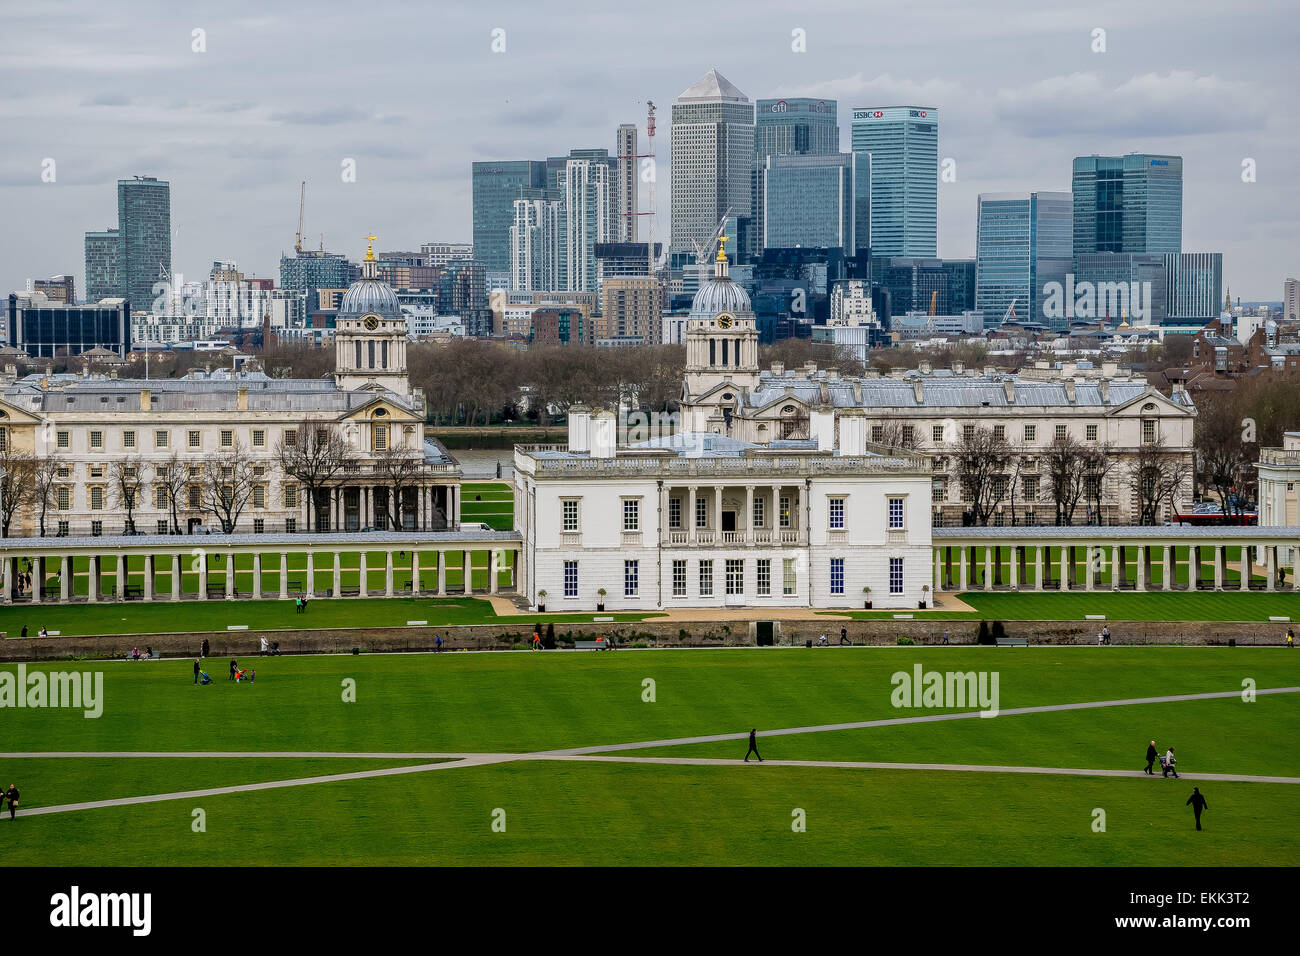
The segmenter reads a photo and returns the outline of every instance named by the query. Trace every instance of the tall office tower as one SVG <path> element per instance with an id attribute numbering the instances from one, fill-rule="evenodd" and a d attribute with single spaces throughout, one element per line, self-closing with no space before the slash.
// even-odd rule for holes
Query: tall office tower
<path id="1" fill-rule="evenodd" d="M 855 235 L 856 249 L 853 254 L 864 264 L 869 264 L 871 252 L 871 220 L 872 158 L 869 153 L 853 151 L 854 175 Z M 869 280 L 869 265 L 861 275 L 863 279 Z"/>
<path id="2" fill-rule="evenodd" d="M 518 159 L 517 161 L 478 162 L 472 163 L 473 225 L 474 257 L 490 271 L 506 273 L 510 268 L 510 229 L 515 220 L 514 203 L 520 196 L 520 188 L 542 188 L 545 184 L 545 162 Z"/>
<path id="3" fill-rule="evenodd" d="M 1055 329 L 1065 329 L 1069 323 L 1062 309 L 1060 315 L 1047 315 L 1044 309 L 1048 283 L 1061 283 L 1063 287 L 1072 264 L 1072 198 L 1069 192 L 985 193 L 978 196 L 975 308 L 984 313 L 986 327 L 998 325 L 1009 312 L 1019 319 L 1041 323 Z"/>
<path id="4" fill-rule="evenodd" d="M 598 292 L 595 244 L 612 242 L 616 235 L 616 188 L 614 171 L 603 157 L 569 158 L 559 176 L 557 187 L 562 195 L 563 232 L 561 253 L 564 257 L 564 288 L 570 291 Z"/>
<path id="5" fill-rule="evenodd" d="M 764 99 L 757 101 L 755 115 L 755 176 L 753 186 L 756 248 L 751 251 L 760 255 L 763 247 L 765 205 L 764 200 L 764 172 L 768 156 L 813 155 L 839 154 L 839 130 L 837 118 L 837 101 L 806 98 Z"/>
<path id="6" fill-rule="evenodd" d="M 936 258 L 904 257 L 879 257 L 872 260 L 871 279 L 881 287 L 888 290 L 891 315 L 901 316 L 913 311 L 929 312 L 933 302 L 936 315 L 950 315 L 956 313 L 951 301 L 949 272 L 945 269 L 944 260 Z"/>
<path id="7" fill-rule="evenodd" d="M 1181 253 L 1182 179 L 1182 157 L 1133 153 L 1122 156 L 1088 156 L 1074 158 L 1072 183 L 1075 255 L 1098 253 L 1175 254 Z"/>
<path id="8" fill-rule="evenodd" d="M 150 176 L 137 176 L 129 180 L 118 180 L 118 229 L 121 245 L 122 284 L 133 311 L 149 311 L 155 298 L 154 285 L 161 280 L 170 281 L 172 261 L 171 256 L 170 191 L 169 183 Z"/>
<path id="9" fill-rule="evenodd" d="M 678 96 L 672 107 L 671 134 L 671 234 L 669 255 L 684 255 L 694 262 L 696 254 L 695 244 L 708 245 L 725 215 L 752 218 L 752 177 L 755 169 L 754 106 L 747 96 L 713 69 Z"/>
<path id="10" fill-rule="evenodd" d="M 646 345 L 661 344 L 662 338 L 661 318 L 662 308 L 660 284 L 658 278 L 642 277 L 614 277 L 607 279 L 601 291 L 602 319 L 605 338 L 638 338 Z"/>
<path id="11" fill-rule="evenodd" d="M 1165 323 L 1167 290 L 1167 257 L 1162 255 L 1126 253 L 1086 253 L 1074 255 L 1074 288 L 1091 288 L 1096 297 L 1091 316 L 1115 327 L 1124 321 L 1131 325 L 1161 325 Z M 1124 291 L 1120 298 L 1129 302 L 1126 308 L 1116 308 L 1116 290 Z"/>
<path id="12" fill-rule="evenodd" d="M 561 288 L 562 259 L 560 253 L 560 239 L 563 217 L 563 204 L 553 190 L 530 190 L 524 192 L 533 198 L 518 198 L 514 203 L 515 220 L 510 229 L 511 263 L 511 291 L 553 291 Z"/>
<path id="13" fill-rule="evenodd" d="M 1200 324 L 1219 315 L 1223 306 L 1222 253 L 1181 253 L 1165 255 L 1166 299 L 1165 303 L 1166 321 L 1171 324 Z"/>
<path id="14" fill-rule="evenodd" d="M 1300 321 L 1300 280 L 1289 278 L 1284 281 L 1283 300 L 1284 321 Z"/>
<path id="15" fill-rule="evenodd" d="M 852 125 L 852 151 L 871 154 L 870 183 L 871 218 L 870 241 L 872 256 L 932 257 L 936 255 L 937 239 L 938 113 L 933 107 L 854 108 Z"/>
<path id="16" fill-rule="evenodd" d="M 764 167 L 758 178 L 762 200 L 759 215 L 764 230 L 758 241 L 760 248 L 825 247 L 841 247 L 847 256 L 852 256 L 856 247 L 854 230 L 855 214 L 854 155 L 834 153 L 826 155 L 769 155 L 763 158 Z"/>
<path id="17" fill-rule="evenodd" d="M 975 286 L 976 264 L 975 259 L 944 259 L 942 263 L 942 270 L 947 278 L 948 310 L 945 314 L 956 315 L 975 309 Z"/>
<path id="18" fill-rule="evenodd" d="M 638 242 L 638 197 L 639 169 L 637 156 L 638 130 L 634 124 L 620 124 L 616 133 L 617 163 L 617 214 L 619 218 L 616 233 L 618 242 Z"/>
<path id="19" fill-rule="evenodd" d="M 86 233 L 84 243 L 84 260 L 86 299 L 88 303 L 94 303 L 106 298 L 125 297 L 125 290 L 122 280 L 121 251 L 121 237 L 116 227 L 102 231 Z"/>

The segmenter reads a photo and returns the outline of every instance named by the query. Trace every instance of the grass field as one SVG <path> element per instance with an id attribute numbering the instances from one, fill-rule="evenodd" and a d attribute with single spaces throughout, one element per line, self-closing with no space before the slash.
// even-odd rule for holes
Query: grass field
<path id="1" fill-rule="evenodd" d="M 974 608 L 974 612 L 929 610 L 905 611 L 920 619 L 999 619 L 1004 621 L 1045 620 L 1086 620 L 1089 614 L 1104 614 L 1110 620 L 1143 621 L 1269 621 L 1270 616 L 1286 616 L 1300 621 L 1300 594 L 1248 592 L 1114 592 L 1106 591 L 1057 593 L 1028 591 L 972 592 L 959 593 L 958 599 Z M 828 615 L 847 615 L 856 619 L 891 619 L 898 611 L 824 611 Z M 1270 633 L 1276 632 L 1280 625 L 1272 623 Z"/>
<path id="2" fill-rule="evenodd" d="M 478 523 L 488 524 L 495 530 L 513 530 L 513 486 L 506 482 L 464 482 L 460 490 L 460 510 L 462 527 Z"/>
<path id="3" fill-rule="evenodd" d="M 969 709 L 901 710 L 891 706 L 892 675 L 921 663 L 926 670 L 997 671 L 1001 709 L 1240 690 L 1246 678 L 1262 689 L 1300 686 L 1300 658 L 1278 648 L 853 648 L 298 657 L 258 660 L 258 682 L 194 687 L 187 661 L 104 664 L 103 716 L 93 720 L 67 709 L 8 709 L 0 776 L 24 791 L 17 825 L 4 833 L 10 865 L 701 864 L 1289 865 L 1300 857 L 1300 838 L 1290 820 L 1300 783 L 1152 779 L 1139 772 L 1147 740 L 1176 745 L 1181 771 L 1300 778 L 1300 699 L 1293 693 L 1132 705 L 759 737 L 765 758 L 1113 769 L 1119 776 L 653 762 L 682 756 L 733 761 L 744 755 L 744 739 L 619 751 L 630 763 L 534 758 L 476 765 L 453 760 L 414 773 L 25 816 L 21 810 L 430 762 L 423 754 L 516 754 L 884 719 Z M 247 758 L 23 757 L 71 751 L 246 752 Z M 1205 832 L 1196 833 L 1184 803 L 1195 781 L 1209 799 Z M 206 811 L 207 833 L 190 829 L 195 808 Z M 1091 830 L 1096 808 L 1108 814 L 1105 833 Z M 795 810 L 806 813 L 806 833 L 790 828 Z M 365 753 L 366 758 L 310 757 L 332 752 Z M 256 755 L 271 751 L 305 754 L 281 759 Z"/>

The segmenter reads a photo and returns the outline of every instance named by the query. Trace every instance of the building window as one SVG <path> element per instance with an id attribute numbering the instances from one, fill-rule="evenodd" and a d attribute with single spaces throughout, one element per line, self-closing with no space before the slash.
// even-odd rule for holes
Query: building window
<path id="1" fill-rule="evenodd" d="M 713 564 L 712 560 L 701 560 L 699 563 L 699 592 L 701 597 L 711 597 L 713 593 Z"/>
<path id="2" fill-rule="evenodd" d="M 104 467 L 101 463 L 94 465 L 90 465 L 88 469 L 89 475 L 92 479 L 99 479 L 104 477 Z"/>
<path id="3" fill-rule="evenodd" d="M 1067 438 L 1067 426 L 1063 424 L 1059 424 L 1055 426 L 1055 440 L 1062 441 Z"/>
<path id="4" fill-rule="evenodd" d="M 623 532 L 637 532 L 640 530 L 639 523 L 639 499 L 623 499 Z"/>
<path id="5" fill-rule="evenodd" d="M 743 571 L 744 563 L 743 559 L 725 559 L 725 586 L 727 595 L 744 595 L 744 576 Z"/>
<path id="6" fill-rule="evenodd" d="M 901 530 L 904 526 L 904 500 L 900 497 L 891 497 L 888 501 L 888 526 L 890 530 Z"/>
<path id="7" fill-rule="evenodd" d="M 889 593 L 892 595 L 901 595 L 903 592 L 903 560 L 901 557 L 889 558 Z"/>
<path id="8" fill-rule="evenodd" d="M 707 499 L 703 497 L 696 497 L 695 520 L 695 524 L 696 528 L 705 528 L 709 525 L 707 520 L 708 516 Z"/>
<path id="9" fill-rule="evenodd" d="M 266 435 L 265 430 L 252 430 L 252 444 L 254 448 L 264 448 L 266 443 L 265 438 Z"/>
<path id="10" fill-rule="evenodd" d="M 89 437 L 89 447 L 92 449 L 102 449 L 104 445 L 103 436 L 103 431 L 91 430 Z"/>
<path id="11" fill-rule="evenodd" d="M 932 440 L 936 443 L 942 443 L 944 440 L 944 427 L 941 425 L 932 425 Z"/>
<path id="12" fill-rule="evenodd" d="M 168 486 L 164 485 L 159 485 L 155 487 L 155 508 L 159 510 L 166 510 L 168 507 Z"/>
<path id="13" fill-rule="evenodd" d="M 942 502 L 946 501 L 946 488 L 947 482 L 943 479 L 934 479 L 932 483 L 932 502 Z"/>
<path id="14" fill-rule="evenodd" d="M 66 449 L 70 447 L 70 432 L 65 430 L 61 430 L 56 433 L 56 446 L 61 449 Z"/>
<path id="15" fill-rule="evenodd" d="M 796 559 L 792 558 L 783 558 L 783 596 L 792 596 L 796 594 L 797 587 L 796 566 Z"/>
<path id="16" fill-rule="evenodd" d="M 56 506 L 57 510 L 70 510 L 71 488 L 64 486 L 56 489 Z"/>
<path id="17" fill-rule="evenodd" d="M 679 529 L 681 526 L 681 499 L 677 498 L 669 498 L 669 527 L 673 529 Z"/>
<path id="18" fill-rule="evenodd" d="M 781 528 L 786 529 L 791 528 L 790 498 L 782 495 L 779 499 L 779 523 Z"/>
<path id="19" fill-rule="evenodd" d="M 266 489 L 264 485 L 255 485 L 252 490 L 252 504 L 255 509 L 264 509 L 266 506 Z"/>
<path id="20" fill-rule="evenodd" d="M 760 597 L 767 597 L 771 595 L 771 560 L 765 558 L 756 560 L 756 583 L 757 595 Z"/>
<path id="21" fill-rule="evenodd" d="M 674 559 L 672 566 L 672 593 L 674 597 L 683 598 L 687 596 L 687 561 Z"/>
<path id="22" fill-rule="evenodd" d="M 883 440 L 883 436 L 884 430 L 882 425 L 873 425 L 871 432 L 871 439 L 873 443 L 881 443 Z"/>
<path id="23" fill-rule="evenodd" d="M 287 447 L 295 447 L 296 445 L 297 432 L 293 429 L 286 429 L 283 438 L 283 444 Z"/>
<path id="24" fill-rule="evenodd" d="M 373 447 L 376 452 L 382 452 L 387 450 L 388 446 L 388 435 L 387 426 L 382 424 L 375 424 L 373 427 Z"/>
<path id="25" fill-rule="evenodd" d="M 1098 424 L 1086 424 L 1086 440 L 1093 442 L 1097 441 L 1098 437 Z"/>
<path id="26" fill-rule="evenodd" d="M 285 529 L 286 533 L 296 533 L 296 518 L 287 518 L 285 521 Z"/>
<path id="27" fill-rule="evenodd" d="M 284 507 L 289 509 L 298 508 L 298 490 L 296 485 L 289 484 L 284 487 Z"/>
<path id="28" fill-rule="evenodd" d="M 997 440 L 1005 440 L 1005 425 L 998 424 L 993 426 L 993 437 Z"/>
<path id="29" fill-rule="evenodd" d="M 123 431 L 123 447 L 126 449 L 134 449 L 136 446 L 136 432 L 132 430 Z"/>
<path id="30" fill-rule="evenodd" d="M 157 430 L 155 433 L 155 446 L 158 448 L 165 448 L 169 447 L 169 433 L 164 430 Z"/>
<path id="31" fill-rule="evenodd" d="M 1026 424 L 1024 427 L 1024 442 L 1034 442 L 1036 439 L 1036 425 L 1032 424 Z"/>
<path id="32" fill-rule="evenodd" d="M 625 560 L 624 565 L 624 589 L 625 597 L 637 597 L 639 586 L 639 562 L 636 560 Z"/>
<path id="33" fill-rule="evenodd" d="M 840 595 L 844 594 L 844 558 L 830 558 L 830 593 L 834 595 Z"/>
<path id="34" fill-rule="evenodd" d="M 1025 476 L 1021 478 L 1023 497 L 1028 501 L 1037 501 L 1039 493 L 1039 476 Z"/>
<path id="35" fill-rule="evenodd" d="M 902 443 L 904 447 L 910 447 L 914 444 L 915 430 L 914 426 L 905 424 L 902 428 Z"/>
<path id="36" fill-rule="evenodd" d="M 253 522 L 253 527 L 254 533 L 260 534 L 265 532 L 265 523 L 264 519 L 257 518 Z"/>
<path id="37" fill-rule="evenodd" d="M 196 449 L 201 448 L 201 432 L 197 430 L 190 430 L 187 434 L 187 444 L 190 449 Z"/>
<path id="38" fill-rule="evenodd" d="M 755 498 L 753 502 L 753 511 L 752 520 L 754 528 L 762 528 L 764 525 L 765 511 L 765 501 L 761 498 Z"/>
<path id="39" fill-rule="evenodd" d="M 844 498 L 840 497 L 833 497 L 829 499 L 829 528 L 833 530 L 843 530 L 845 526 L 844 523 Z"/>
<path id="40" fill-rule="evenodd" d="M 576 500 L 562 500 L 562 530 L 565 532 L 578 532 L 580 527 L 579 524 L 579 502 Z"/>
<path id="41" fill-rule="evenodd" d="M 220 431 L 220 446 L 223 448 L 232 448 L 234 440 L 233 430 L 226 430 Z"/>
<path id="42" fill-rule="evenodd" d="M 192 510 L 200 508 L 201 498 L 201 488 L 196 485 L 187 486 L 187 500 L 188 508 Z"/>
<path id="43" fill-rule="evenodd" d="M 91 510 L 103 510 L 104 504 L 104 487 L 95 486 L 91 488 L 89 497 Z"/>
<path id="44" fill-rule="evenodd" d="M 168 534 L 168 522 L 164 519 L 156 520 L 156 533 L 161 535 Z"/>
<path id="45" fill-rule="evenodd" d="M 91 525 L 91 530 L 92 536 L 102 536 L 103 524 L 102 520 L 92 520 Z"/>
<path id="46" fill-rule="evenodd" d="M 578 594 L 578 561 L 566 560 L 564 563 L 564 576 L 563 580 L 564 594 L 564 598 L 576 598 Z"/>
<path id="47" fill-rule="evenodd" d="M 974 439 L 975 431 L 975 426 L 971 424 L 967 424 L 963 426 L 963 441 L 970 443 Z"/>
<path id="48" fill-rule="evenodd" d="M 1143 419 L 1142 424 L 1142 444 L 1155 444 L 1157 441 L 1157 421 L 1150 419 Z"/>

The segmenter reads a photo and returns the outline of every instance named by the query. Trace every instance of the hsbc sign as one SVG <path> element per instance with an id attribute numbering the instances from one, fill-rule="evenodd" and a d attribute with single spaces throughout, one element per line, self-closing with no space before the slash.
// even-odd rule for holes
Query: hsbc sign
<path id="1" fill-rule="evenodd" d="M 890 108 L 888 109 L 859 109 L 853 111 L 853 120 L 882 120 L 919 119 L 930 119 L 934 110 L 906 108 Z"/>

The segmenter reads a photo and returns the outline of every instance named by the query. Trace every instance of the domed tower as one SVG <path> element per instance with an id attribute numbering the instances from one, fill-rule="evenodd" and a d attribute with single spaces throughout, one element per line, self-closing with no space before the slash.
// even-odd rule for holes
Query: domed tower
<path id="1" fill-rule="evenodd" d="M 725 381 L 740 389 L 756 387 L 759 381 L 758 340 L 756 321 L 749 297 L 745 290 L 729 276 L 725 245 L 730 238 L 722 235 L 713 277 L 702 284 L 694 297 L 685 335 L 687 348 L 686 391 L 690 398 L 703 396 Z"/>
<path id="2" fill-rule="evenodd" d="M 371 234 L 368 238 L 368 250 L 362 265 L 362 277 L 348 288 L 337 311 L 334 341 L 336 348 L 336 382 L 341 389 L 384 388 L 404 397 L 410 393 L 407 371 L 407 325 L 395 292 L 377 277 L 377 261 L 373 252 L 373 241 L 377 238 Z"/>

